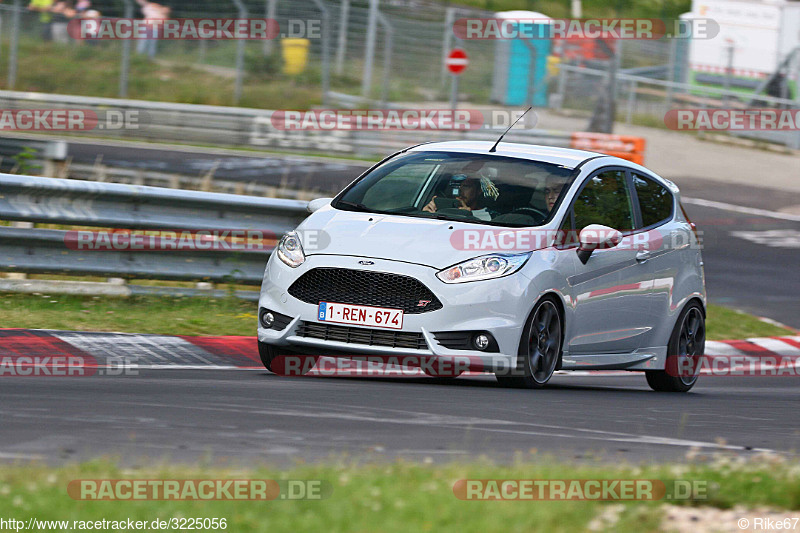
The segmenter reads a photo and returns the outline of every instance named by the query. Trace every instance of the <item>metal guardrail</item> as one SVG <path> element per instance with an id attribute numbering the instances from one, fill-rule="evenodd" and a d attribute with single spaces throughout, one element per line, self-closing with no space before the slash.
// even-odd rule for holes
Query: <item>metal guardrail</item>
<path id="1" fill-rule="evenodd" d="M 0 220 L 56 224 L 83 227 L 159 230 L 256 230 L 278 237 L 297 226 L 307 214 L 307 202 L 130 185 L 0 174 Z M 127 278 L 229 282 L 256 285 L 260 283 L 268 254 L 261 250 L 190 250 L 168 251 L 116 250 L 79 250 L 67 245 L 69 231 L 54 229 L 35 229 L 0 226 L 0 270 L 17 272 L 80 275 L 101 275 Z"/>
<path id="2" fill-rule="evenodd" d="M 342 131 L 281 130 L 272 126 L 272 110 L 187 104 L 7 91 L 0 91 L 0 109 L 74 109 L 89 110 L 100 115 L 110 110 L 125 115 L 132 112 L 135 121 L 125 127 L 90 130 L 85 134 L 121 139 L 218 145 L 336 154 L 346 154 L 368 157 L 386 154 L 419 143 L 420 131 Z M 570 146 L 570 133 L 536 129 L 515 130 L 506 137 L 507 141 L 556 146 Z M 495 140 L 503 128 L 461 131 L 425 130 L 425 140 Z"/>

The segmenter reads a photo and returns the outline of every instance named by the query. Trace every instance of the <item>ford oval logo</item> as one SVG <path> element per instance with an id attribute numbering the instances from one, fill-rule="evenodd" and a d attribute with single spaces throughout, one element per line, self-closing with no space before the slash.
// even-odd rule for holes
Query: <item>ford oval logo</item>
<path id="1" fill-rule="evenodd" d="M 360 263 L 358 264 L 363 265 L 374 265 L 374 261 L 362 260 L 358 262 Z"/>

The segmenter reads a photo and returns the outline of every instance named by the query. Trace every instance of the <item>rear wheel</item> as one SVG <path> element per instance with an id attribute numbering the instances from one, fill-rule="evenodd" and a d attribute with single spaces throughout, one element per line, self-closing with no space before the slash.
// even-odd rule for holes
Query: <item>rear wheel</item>
<path id="1" fill-rule="evenodd" d="M 521 388 L 541 388 L 550 380 L 557 366 L 561 354 L 563 339 L 563 327 L 562 318 L 554 301 L 550 297 L 540 301 L 534 309 L 523 331 L 520 352 L 517 359 L 517 366 L 512 375 L 496 374 L 499 383 L 505 386 Z"/>
<path id="2" fill-rule="evenodd" d="M 705 348 L 705 320 L 702 308 L 698 302 L 691 302 L 681 313 L 669 341 L 667 355 L 666 370 L 646 371 L 646 377 L 648 384 L 653 390 L 661 392 L 687 392 L 694 386 L 698 377 L 696 370 Z M 691 369 L 688 373 L 683 369 Z"/>
<path id="3" fill-rule="evenodd" d="M 262 363 L 265 367 L 269 371 L 279 375 L 304 375 L 314 367 L 319 356 L 300 355 L 284 349 L 279 350 L 274 346 L 259 341 L 258 344 L 259 353 Z"/>

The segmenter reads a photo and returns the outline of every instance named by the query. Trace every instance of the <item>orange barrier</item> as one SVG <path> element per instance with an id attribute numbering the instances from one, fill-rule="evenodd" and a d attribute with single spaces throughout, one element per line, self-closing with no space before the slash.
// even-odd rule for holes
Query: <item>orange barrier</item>
<path id="1" fill-rule="evenodd" d="M 573 132 L 571 136 L 570 148 L 600 152 L 631 161 L 638 164 L 644 164 L 644 156 L 646 143 L 644 138 L 631 136 L 600 133 L 582 132 Z"/>

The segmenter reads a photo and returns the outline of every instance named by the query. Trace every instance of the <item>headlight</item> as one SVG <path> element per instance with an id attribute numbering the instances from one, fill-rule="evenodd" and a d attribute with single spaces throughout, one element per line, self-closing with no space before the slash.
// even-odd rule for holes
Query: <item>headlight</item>
<path id="1" fill-rule="evenodd" d="M 277 246 L 277 255 L 284 263 L 293 268 L 300 266 L 305 260 L 305 255 L 303 251 L 300 239 L 297 233 L 293 231 L 283 236 Z"/>
<path id="2" fill-rule="evenodd" d="M 435 275 L 444 283 L 460 283 L 501 277 L 512 273 L 519 269 L 527 261 L 532 253 L 528 252 L 521 254 L 494 254 L 475 258 L 442 270 Z"/>

